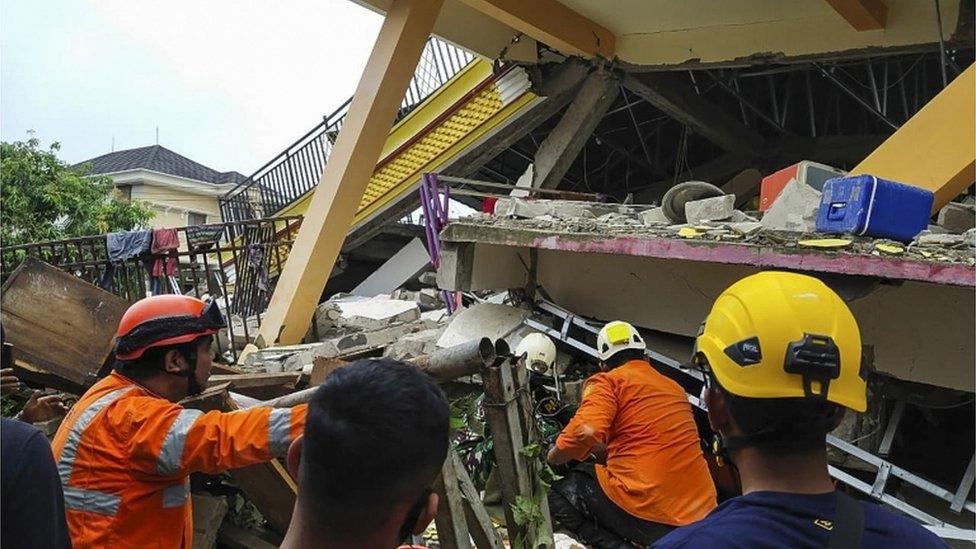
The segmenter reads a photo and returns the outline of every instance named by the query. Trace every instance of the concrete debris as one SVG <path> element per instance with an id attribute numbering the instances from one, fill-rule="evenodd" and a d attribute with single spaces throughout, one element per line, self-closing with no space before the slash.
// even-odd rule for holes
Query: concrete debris
<path id="1" fill-rule="evenodd" d="M 420 309 L 415 302 L 404 301 L 383 296 L 367 299 L 358 299 L 350 296 L 336 302 L 342 312 L 336 326 L 367 331 L 377 330 L 391 325 L 414 321 L 420 319 Z"/>
<path id="2" fill-rule="evenodd" d="M 444 332 L 444 328 L 434 328 L 413 333 L 406 335 L 394 342 L 384 350 L 383 355 L 385 357 L 400 360 L 408 360 L 416 357 L 430 354 L 437 349 L 437 341 Z"/>
<path id="3" fill-rule="evenodd" d="M 730 226 L 733 231 L 743 236 L 748 237 L 759 233 L 763 229 L 763 225 L 761 223 L 754 221 L 745 221 L 743 222 L 732 223 Z"/>
<path id="4" fill-rule="evenodd" d="M 938 225 L 945 229 L 951 233 L 960 234 L 976 227 L 976 207 L 958 203 L 950 203 L 939 210 L 937 218 Z"/>
<path id="5" fill-rule="evenodd" d="M 639 216 L 642 223 L 646 226 L 663 226 L 670 225 L 671 222 L 664 213 L 663 208 L 659 207 L 656 207 L 642 212 Z"/>
<path id="6" fill-rule="evenodd" d="M 739 210 L 735 210 L 732 212 L 731 221 L 738 223 L 747 222 L 757 222 L 760 220 L 758 218 L 743 212 Z"/>
<path id="7" fill-rule="evenodd" d="M 762 223 L 765 230 L 771 230 L 806 233 L 815 231 L 821 193 L 812 187 L 798 182 L 794 179 L 789 182 L 762 218 Z"/>
<path id="8" fill-rule="evenodd" d="M 581 202 L 563 201 L 553 201 L 551 212 L 552 216 L 558 219 L 591 218 L 596 217 L 591 208 Z"/>
<path id="9" fill-rule="evenodd" d="M 371 297 L 392 292 L 415 277 L 430 265 L 429 255 L 423 242 L 418 238 L 414 238 L 352 290 L 352 294 L 360 296 Z"/>
<path id="10" fill-rule="evenodd" d="M 429 288 L 425 288 L 416 293 L 416 302 L 419 306 L 421 311 L 428 311 L 443 310 L 445 306 L 441 291 Z"/>
<path id="11" fill-rule="evenodd" d="M 480 303 L 461 311 L 454 316 L 444 333 L 437 342 L 438 347 L 452 347 L 469 341 L 486 337 L 492 340 L 502 339 L 519 327 L 528 314 L 526 310 L 510 306 L 491 303 Z"/>
<path id="12" fill-rule="evenodd" d="M 552 208 L 550 201 L 540 201 L 517 198 L 499 198 L 496 202 L 494 211 L 496 216 L 522 218 L 532 218 L 547 215 L 551 215 Z"/>
<path id="13" fill-rule="evenodd" d="M 960 234 L 951 234 L 947 233 L 937 234 L 931 234 L 924 230 L 920 235 L 917 236 L 915 242 L 920 246 L 934 246 L 939 247 L 961 245 L 965 240 L 965 236 Z"/>
<path id="14" fill-rule="evenodd" d="M 728 219 L 732 217 L 734 209 L 735 195 L 725 195 L 723 196 L 715 197 L 692 201 L 685 203 L 685 218 L 689 224 L 697 224 L 709 221 L 719 221 Z"/>

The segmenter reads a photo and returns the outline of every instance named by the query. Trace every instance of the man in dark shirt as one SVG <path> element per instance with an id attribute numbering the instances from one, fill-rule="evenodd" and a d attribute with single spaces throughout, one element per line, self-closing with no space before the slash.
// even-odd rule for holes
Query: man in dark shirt
<path id="1" fill-rule="evenodd" d="M 3 418 L 0 422 L 0 513 L 0 545 L 5 549 L 32 548 L 49 548 L 58 549 L 71 547 L 65 517 L 63 492 L 49 442 L 38 429 L 24 422 Z"/>
<path id="2" fill-rule="evenodd" d="M 737 474 L 743 495 L 724 502 L 700 522 L 675 530 L 655 543 L 654 548 L 713 547 L 771 548 L 852 547 L 887 549 L 894 547 L 946 547 L 944 542 L 915 522 L 836 491 L 828 472 L 825 436 L 838 425 L 847 407 L 862 413 L 866 408 L 866 373 L 861 364 L 861 340 L 855 318 L 840 297 L 816 278 L 792 273 L 764 272 L 739 280 L 718 297 L 697 338 L 691 366 L 704 372 L 706 384 L 705 398 L 711 427 L 717 434 L 712 449 Z"/>

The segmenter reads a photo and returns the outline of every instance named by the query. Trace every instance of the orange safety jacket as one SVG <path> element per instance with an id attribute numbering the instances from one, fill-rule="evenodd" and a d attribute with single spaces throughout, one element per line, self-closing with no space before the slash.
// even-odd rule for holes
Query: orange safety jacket
<path id="1" fill-rule="evenodd" d="M 556 447 L 574 459 L 583 460 L 599 442 L 607 445 L 606 465 L 596 465 L 597 480 L 608 498 L 631 515 L 646 520 L 670 525 L 681 526 L 703 519 L 716 505 L 716 491 L 702 452 L 698 431 L 685 392 L 677 383 L 658 372 L 645 360 L 632 360 L 608 372 L 596 374 L 587 380 L 579 409 L 557 438 Z"/>
<path id="2" fill-rule="evenodd" d="M 205 412 L 184 408 L 153 393 L 128 378 L 114 372 L 90 388 L 72 408 L 57 431 L 52 444 L 63 488 L 68 526 L 75 549 L 91 547 L 150 547 L 173 548 L 191 546 L 193 530 L 189 478 L 191 472 L 213 473 L 263 462 L 285 454 L 290 444 L 303 431 L 307 405 L 276 409 L 261 407 L 226 413 L 217 411 Z"/>

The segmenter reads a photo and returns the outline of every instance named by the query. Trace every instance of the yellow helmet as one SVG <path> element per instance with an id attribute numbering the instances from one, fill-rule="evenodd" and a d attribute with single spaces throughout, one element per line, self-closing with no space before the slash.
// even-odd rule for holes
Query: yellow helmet
<path id="1" fill-rule="evenodd" d="M 861 339 L 858 326 L 850 310 L 838 295 L 818 279 L 800 274 L 781 272 L 762 272 L 742 279 L 728 288 L 717 298 L 695 342 L 695 360 L 700 366 L 703 358 L 719 384 L 731 394 L 748 398 L 771 398 L 804 397 L 820 398 L 862 412 L 866 409 L 866 374 L 862 369 Z"/>

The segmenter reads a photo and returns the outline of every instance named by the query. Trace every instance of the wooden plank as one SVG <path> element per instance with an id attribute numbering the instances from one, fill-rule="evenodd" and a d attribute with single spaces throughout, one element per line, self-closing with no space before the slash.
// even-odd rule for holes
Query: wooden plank
<path id="1" fill-rule="evenodd" d="M 439 497 L 437 514 L 435 519 L 438 535 L 438 543 L 442 549 L 470 549 L 470 539 L 464 513 L 463 500 L 453 459 L 456 453 L 451 449 L 442 467 L 441 474 L 435 483 L 435 491 Z"/>
<path id="2" fill-rule="evenodd" d="M 452 451 L 449 456 L 464 500 L 465 519 L 469 532 L 474 539 L 476 546 L 480 549 L 503 549 L 503 542 L 490 517 L 473 482 L 460 461 L 456 453 Z"/>
<path id="3" fill-rule="evenodd" d="M 15 348 L 15 369 L 18 376 L 24 380 L 79 394 L 110 370 L 109 360 L 114 344 L 114 334 L 129 303 L 116 296 L 39 260 L 28 258 L 10 277 L 3 286 L 0 307 L 6 338 Z"/>
<path id="4" fill-rule="evenodd" d="M 229 375 L 219 374 L 210 376 L 209 381 L 210 386 L 225 383 L 229 383 L 231 389 L 236 390 L 252 388 L 260 388 L 275 387 L 285 385 L 290 385 L 292 389 L 301 376 L 300 372 L 275 372 L 273 373 L 254 373 Z"/>

